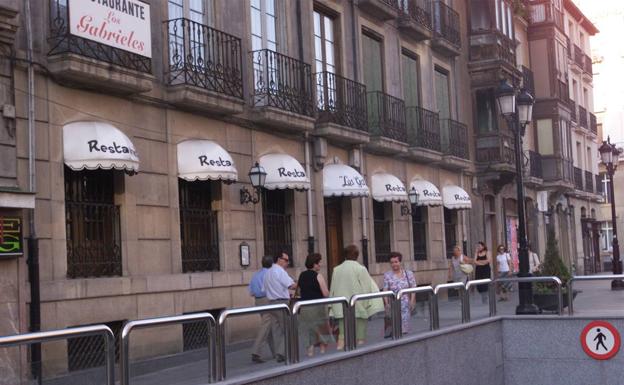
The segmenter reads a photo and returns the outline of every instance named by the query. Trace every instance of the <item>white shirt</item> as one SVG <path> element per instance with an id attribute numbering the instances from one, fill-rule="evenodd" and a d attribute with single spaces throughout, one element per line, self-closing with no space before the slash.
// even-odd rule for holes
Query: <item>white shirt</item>
<path id="1" fill-rule="evenodd" d="M 510 258 L 508 253 L 505 253 L 497 255 L 498 271 L 501 272 L 508 272 L 510 271 L 509 260 Z"/>
<path id="2" fill-rule="evenodd" d="M 529 254 L 529 258 L 530 272 L 533 273 L 539 270 L 540 260 L 539 261 L 539 256 L 534 252 L 530 252 Z"/>
<path id="3" fill-rule="evenodd" d="M 288 288 L 294 284 L 294 281 L 282 267 L 275 262 L 267 272 L 264 278 L 264 290 L 266 293 L 267 300 L 287 300 L 291 297 Z"/>

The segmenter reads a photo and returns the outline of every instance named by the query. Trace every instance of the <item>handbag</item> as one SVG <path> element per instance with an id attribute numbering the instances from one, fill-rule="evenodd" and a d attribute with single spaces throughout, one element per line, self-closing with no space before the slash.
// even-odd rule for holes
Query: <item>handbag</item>
<path id="1" fill-rule="evenodd" d="M 460 263 L 459 267 L 462 272 L 467 275 L 471 274 L 474 270 L 473 266 L 470 264 L 464 263 Z"/>
<path id="2" fill-rule="evenodd" d="M 407 274 L 406 270 L 404 270 L 404 274 L 406 279 L 408 283 L 408 288 L 417 287 L 416 283 L 415 281 L 412 285 L 412 281 L 411 283 L 409 277 Z M 410 315 L 415 315 L 416 313 L 416 308 L 414 305 L 414 308 L 410 309 Z M 413 292 L 411 295 L 415 295 Z"/>

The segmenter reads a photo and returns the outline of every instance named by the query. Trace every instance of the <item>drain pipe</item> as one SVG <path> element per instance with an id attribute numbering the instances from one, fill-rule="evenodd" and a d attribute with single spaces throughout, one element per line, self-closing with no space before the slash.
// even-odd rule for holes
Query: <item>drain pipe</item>
<path id="1" fill-rule="evenodd" d="M 35 102 L 34 98 L 35 88 L 34 82 L 33 49 L 33 38 L 31 8 L 30 0 L 25 0 L 25 7 L 27 52 L 28 69 L 27 71 L 28 93 L 28 153 L 29 193 L 36 193 L 35 156 Z M 38 245 L 35 224 L 35 214 L 34 209 L 30 209 L 28 217 L 29 232 L 28 245 L 28 255 L 27 259 L 30 290 L 30 305 L 29 309 L 30 323 L 29 332 L 35 332 L 40 331 L 41 326 L 40 303 L 40 289 L 39 266 Z M 41 344 L 33 344 L 31 350 L 32 374 L 37 380 L 38 384 L 42 384 L 41 351 Z"/>
<path id="2" fill-rule="evenodd" d="M 367 197 L 361 197 L 362 227 L 362 255 L 364 267 L 369 268 L 369 263 L 368 244 L 369 242 L 367 234 L 367 207 L 366 203 Z M 364 153 L 363 148 L 361 145 L 359 149 L 360 155 L 360 171 L 364 178 Z"/>
<path id="3" fill-rule="evenodd" d="M 308 234 L 308 243 L 307 247 L 308 251 L 308 254 L 312 254 L 314 251 L 314 241 L 315 243 L 314 234 L 313 219 L 312 215 L 313 205 L 312 190 L 311 188 L 306 191 L 307 205 Z M 311 170 L 310 163 L 310 149 L 309 134 L 306 132 L 304 136 L 305 143 L 304 144 L 305 161 L 306 173 L 310 179 L 311 184 L 312 182 Z"/>

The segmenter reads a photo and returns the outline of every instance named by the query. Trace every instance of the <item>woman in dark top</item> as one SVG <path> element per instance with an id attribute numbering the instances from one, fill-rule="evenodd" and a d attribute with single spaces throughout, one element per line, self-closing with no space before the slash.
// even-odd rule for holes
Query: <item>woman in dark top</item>
<path id="1" fill-rule="evenodd" d="M 333 338 L 328 327 L 328 318 L 326 306 L 309 306 L 301 309 L 300 318 L 300 325 L 306 339 L 307 356 L 314 356 L 314 347 L 318 345 L 321 354 L 325 353 L 328 344 L 332 342 Z M 321 265 L 321 255 L 317 253 L 307 256 L 305 264 L 307 270 L 301 273 L 298 280 L 298 285 L 301 300 L 310 300 L 324 298 L 330 294 L 324 277 L 319 273 Z"/>
<path id="2" fill-rule="evenodd" d="M 491 279 L 491 266 L 490 259 L 487 248 L 484 242 L 478 242 L 474 259 L 475 263 L 475 279 Z M 488 298 L 487 294 L 489 287 L 486 283 L 481 285 L 477 285 L 477 290 L 482 296 L 482 302 L 486 303 Z"/>

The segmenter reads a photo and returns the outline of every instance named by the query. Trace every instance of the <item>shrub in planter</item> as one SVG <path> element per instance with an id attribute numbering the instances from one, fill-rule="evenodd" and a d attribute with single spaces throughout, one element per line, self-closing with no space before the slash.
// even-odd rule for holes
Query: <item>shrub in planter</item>
<path id="1" fill-rule="evenodd" d="M 560 255 L 556 238 L 553 230 L 549 230 L 548 234 L 546 251 L 539 272 L 534 275 L 540 276 L 556 276 L 562 281 L 563 303 L 563 307 L 567 307 L 567 283 L 571 276 L 568 268 L 565 264 Z M 538 283 L 534 285 L 534 299 L 537 306 L 544 310 L 556 310 L 557 299 L 556 296 L 556 284 L 552 283 Z"/>

